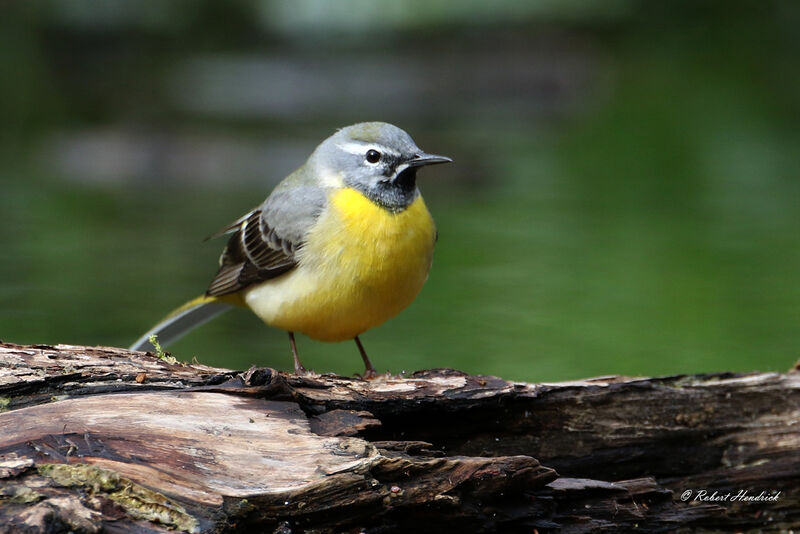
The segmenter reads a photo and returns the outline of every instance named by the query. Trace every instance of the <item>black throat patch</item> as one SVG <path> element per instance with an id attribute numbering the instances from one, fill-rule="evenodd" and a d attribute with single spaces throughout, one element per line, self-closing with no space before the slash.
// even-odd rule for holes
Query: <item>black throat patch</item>
<path id="1" fill-rule="evenodd" d="M 351 186 L 363 193 L 370 200 L 392 212 L 396 213 L 402 211 L 412 204 L 419 194 L 416 185 L 416 168 L 407 168 L 398 175 L 394 180 L 381 182 L 369 186 L 362 184 L 354 184 Z"/>

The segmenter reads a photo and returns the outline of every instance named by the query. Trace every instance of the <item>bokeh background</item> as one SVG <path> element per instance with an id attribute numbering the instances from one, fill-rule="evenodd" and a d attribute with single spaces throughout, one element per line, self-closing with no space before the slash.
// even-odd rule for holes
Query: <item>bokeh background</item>
<path id="1" fill-rule="evenodd" d="M 263 0 L 258 1 L 56 0 L 3 3 L 0 12 L 0 338 L 8 342 L 128 345 L 173 307 L 202 292 L 212 276 L 223 241 L 203 243 L 201 239 L 256 205 L 335 128 L 364 120 L 385 120 L 408 130 L 423 149 L 452 156 L 456 163 L 421 172 L 420 186 L 441 230 L 432 273 L 419 298 L 407 311 L 362 338 L 377 368 L 397 372 L 444 366 L 520 380 L 547 381 L 616 373 L 640 375 L 729 370 L 787 370 L 800 355 L 800 4 L 793 1 L 496 0 L 472 1 Z M 265 327 L 250 313 L 233 311 L 170 347 L 177 358 L 236 368 L 257 364 L 289 369 L 291 361 L 285 333 Z M 351 374 L 362 369 L 354 344 L 325 344 L 299 338 L 302 360 L 313 369 Z"/>

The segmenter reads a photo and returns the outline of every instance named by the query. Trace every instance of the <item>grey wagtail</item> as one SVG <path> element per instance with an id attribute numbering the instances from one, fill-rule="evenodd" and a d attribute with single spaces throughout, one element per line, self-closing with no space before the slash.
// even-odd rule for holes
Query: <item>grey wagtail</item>
<path id="1" fill-rule="evenodd" d="M 416 185 L 416 173 L 421 166 L 451 162 L 451 158 L 422 152 L 406 132 L 388 123 L 370 122 L 344 127 L 320 144 L 301 167 L 280 182 L 260 206 L 208 238 L 232 234 L 219 260 L 220 267 L 205 294 L 176 309 L 133 344 L 131 350 L 154 350 L 149 338 L 154 334 L 164 346 L 233 306 L 248 307 L 268 325 L 288 331 L 296 373 L 306 372 L 298 357 L 294 332 L 301 332 L 314 339 L 331 342 L 354 339 L 365 365 L 365 378 L 377 375 L 358 336 L 397 314 L 414 300 L 427 278 L 437 234 L 433 220 Z"/>

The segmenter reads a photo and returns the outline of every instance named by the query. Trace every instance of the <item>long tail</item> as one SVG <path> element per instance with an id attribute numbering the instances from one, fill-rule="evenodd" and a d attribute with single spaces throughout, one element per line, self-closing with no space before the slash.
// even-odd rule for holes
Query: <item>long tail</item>
<path id="1" fill-rule="evenodd" d="M 205 296 L 201 296 L 190 301 L 173 311 L 160 322 L 139 338 L 130 348 L 131 350 L 152 351 L 156 349 L 150 341 L 151 335 L 157 335 L 159 345 L 165 346 L 175 341 L 193 329 L 214 318 L 237 304 L 231 299 Z"/>

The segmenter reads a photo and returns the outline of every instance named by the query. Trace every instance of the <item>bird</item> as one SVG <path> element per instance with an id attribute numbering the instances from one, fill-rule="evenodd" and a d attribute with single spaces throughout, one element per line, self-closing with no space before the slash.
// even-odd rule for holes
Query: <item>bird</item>
<path id="1" fill-rule="evenodd" d="M 206 239 L 230 236 L 219 259 L 219 267 L 205 293 L 173 311 L 130 346 L 132 350 L 153 351 L 180 338 L 194 328 L 235 307 L 247 307 L 266 324 L 288 332 L 295 373 L 309 374 L 300 361 L 295 338 L 296 331 L 316 340 L 331 342 L 354 340 L 365 366 L 363 377 L 374 378 L 378 376 L 358 336 L 398 314 L 416 298 L 428 276 L 438 235 L 433 219 L 417 186 L 417 172 L 421 167 L 452 162 L 452 158 L 423 152 L 403 129 L 385 122 L 363 122 L 339 129 L 317 146 L 304 164 L 281 181 L 263 203 Z"/>

